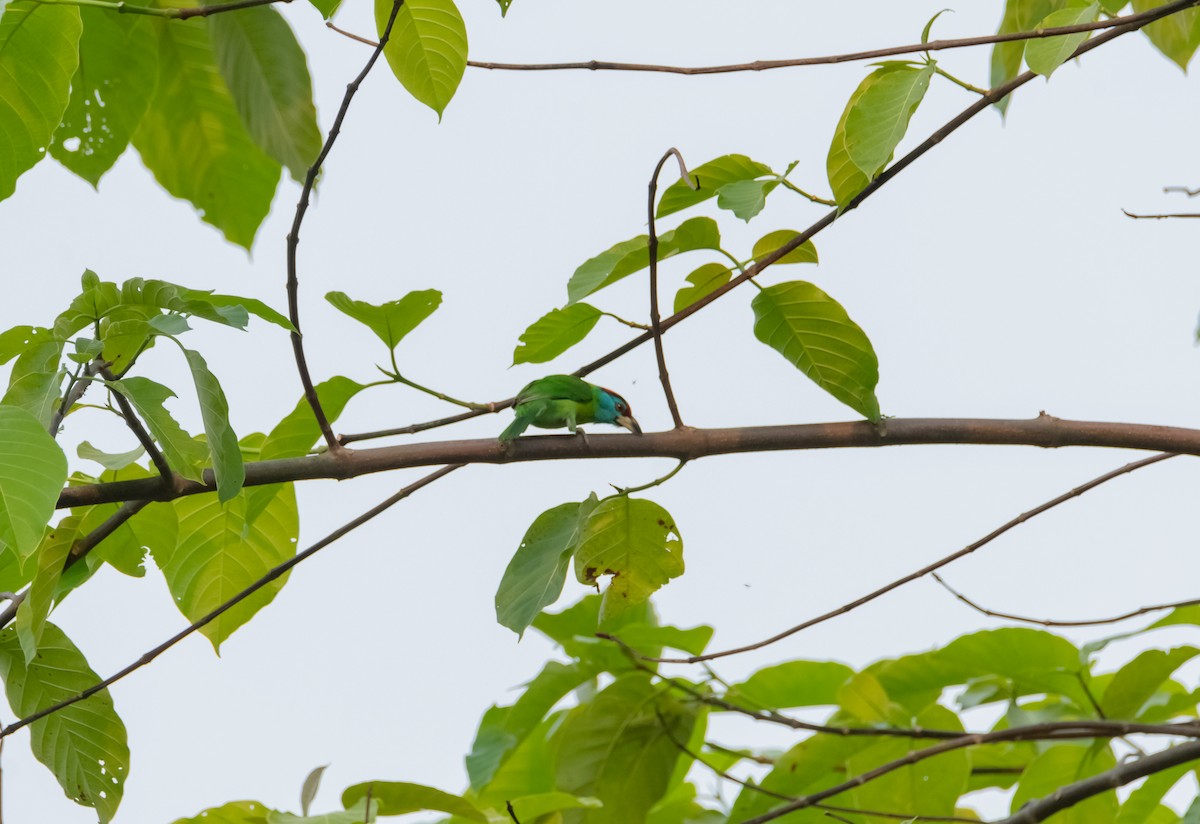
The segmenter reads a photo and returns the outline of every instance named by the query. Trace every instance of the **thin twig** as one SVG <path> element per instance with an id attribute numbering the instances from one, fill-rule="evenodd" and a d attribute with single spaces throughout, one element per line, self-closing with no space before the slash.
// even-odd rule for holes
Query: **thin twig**
<path id="1" fill-rule="evenodd" d="M 1122 208 L 1123 214 L 1132 219 L 1152 219 L 1156 220 L 1167 219 L 1177 219 L 1200 218 L 1200 213 L 1171 213 L 1149 214 L 1138 214 L 1132 213 Z"/>
<path id="2" fill-rule="evenodd" d="M 290 232 L 287 236 L 287 278 L 286 287 L 290 322 L 293 328 L 291 339 L 295 360 L 306 398 L 313 412 L 324 439 L 330 451 L 334 453 L 342 452 L 342 444 L 335 436 L 316 392 L 308 367 L 304 349 L 299 317 L 297 254 L 301 226 L 308 208 L 312 191 L 317 177 L 339 134 L 353 97 L 377 61 L 389 39 L 398 14 L 404 0 L 395 0 L 378 43 L 361 72 L 348 84 L 340 107 L 320 152 L 306 175 Z"/>
<path id="3" fill-rule="evenodd" d="M 1163 193 L 1172 193 L 1176 192 L 1185 194 L 1189 198 L 1191 198 L 1200 195 L 1200 188 L 1194 189 L 1181 186 L 1168 186 L 1163 189 Z"/>
<path id="4" fill-rule="evenodd" d="M 505 802 L 507 811 L 514 824 L 521 824 L 521 823 L 515 812 L 512 802 L 507 800 Z"/>
<path id="5" fill-rule="evenodd" d="M 1118 766 L 1077 782 L 1061 787 L 1050 795 L 1038 800 L 1028 802 L 1015 814 L 993 824 L 1035 824 L 1046 819 L 1058 811 L 1066 809 L 1100 793 L 1112 790 L 1138 779 L 1200 758 L 1200 741 L 1191 741 Z"/>
<path id="6" fill-rule="evenodd" d="M 755 276 L 830 226 L 841 216 L 855 208 L 967 122 L 1039 75 L 1028 71 L 995 88 L 977 100 L 873 180 L 840 211 L 834 209 L 788 242 L 756 262 L 731 281 L 662 321 L 661 331 L 665 332 Z M 1084 43 L 1070 56 L 1074 59 L 1122 35 L 1139 29 L 1151 22 L 1200 4 L 1200 0 L 1177 0 L 1146 12 L 1106 21 L 1108 26 L 1117 21 L 1124 24 Z M 471 419 L 484 413 L 469 412 L 454 416 L 393 429 L 342 436 L 342 443 L 394 435 L 413 434 Z M 653 339 L 653 335 L 647 331 L 571 373 L 582 378 Z M 503 410 L 512 405 L 514 398 L 495 402 L 496 410 Z M 1076 27 L 1048 30 L 1054 34 L 1076 32 Z M 923 44 L 914 51 L 925 51 L 930 44 Z M 1030 38 L 1017 36 L 1004 36 L 1014 40 Z M 1004 42 L 985 38 L 982 42 Z M 1033 36 L 1047 36 L 1044 31 Z M 1092 28 L 1096 24 L 1081 24 Z"/>
<path id="7" fill-rule="evenodd" d="M 1093 626 L 1116 623 L 1149 613 L 1191 606 L 1200 605 L 1200 598 L 1170 603 L 1146 606 L 1118 615 L 1106 618 L 1075 620 L 1060 620 L 1042 619 L 991 610 L 980 605 L 952 586 L 936 573 L 930 573 L 932 577 L 958 600 L 979 613 L 991 617 L 1048 627 L 1070 627 Z"/>
<path id="8" fill-rule="evenodd" d="M 657 164 L 649 182 L 647 203 L 649 234 L 648 246 L 649 258 L 649 276 L 651 332 L 653 337 L 661 385 L 672 417 L 675 430 L 684 427 L 670 381 L 662 341 L 661 317 L 659 310 L 658 285 L 658 250 L 659 242 L 655 220 L 656 193 L 659 175 L 663 167 L 673 155 L 677 161 L 682 179 L 690 189 L 699 189 L 699 184 L 688 172 L 683 158 L 678 149 L 672 147 L 666 151 Z"/>
<path id="9" fill-rule="evenodd" d="M 107 366 L 102 366 L 97 372 L 109 383 L 107 387 L 115 398 L 126 424 L 150 458 L 158 472 L 164 489 L 171 489 L 174 485 L 175 475 L 169 463 L 150 434 L 137 416 L 136 412 L 124 394 L 110 384 L 117 379 Z"/>
<path id="10" fill-rule="evenodd" d="M 1106 482 L 1144 467 L 1172 458 L 1174 454 L 1166 453 L 1135 461 L 1097 477 L 1028 511 L 1022 513 L 973 543 L 918 570 L 893 581 L 857 599 L 816 617 L 803 622 L 762 641 L 718 652 L 684 658 L 658 658 L 641 656 L 643 660 L 661 663 L 696 663 L 743 653 L 759 649 L 777 642 L 808 628 L 847 613 L 896 589 L 974 552 L 1019 525 Z"/>
<path id="11" fill-rule="evenodd" d="M 327 535 L 298 554 L 274 567 L 256 581 L 166 641 L 141 656 L 138 660 L 81 692 L 18 720 L 0 730 L 0 740 L 34 722 L 88 698 L 150 663 L 160 655 L 190 635 L 212 622 L 230 609 L 316 553 L 424 487 L 461 468 L 462 464 L 443 467 L 406 486 L 390 497 Z"/>
<path id="12" fill-rule="evenodd" d="M 468 61 L 468 66 L 482 69 L 516 71 L 552 71 L 569 70 L 650 72 L 686 75 L 702 75 L 760 71 L 784 68 L 835 64 L 877 59 L 901 55 L 1018 41 L 1022 41 L 1101 30 L 1158 18 L 1143 12 L 1101 21 L 1027 31 L 931 41 L 927 43 L 896 46 L 872 50 L 832 55 L 772 60 L 761 60 L 745 63 L 692 67 L 597 60 L 535 64 Z"/>
<path id="13" fill-rule="evenodd" d="M 83 397 L 92 382 L 77 375 L 72 382 L 61 403 L 52 417 L 48 429 L 51 436 L 56 437 L 63 421 L 70 410 Z M 85 376 L 89 378 L 97 373 L 100 368 L 108 366 L 101 360 L 97 359 L 88 364 L 84 372 Z"/>
<path id="14" fill-rule="evenodd" d="M 612 434 L 591 436 L 585 445 L 578 436 L 550 435 L 523 438 L 504 449 L 495 437 L 452 441 L 434 441 L 347 451 L 338 457 L 325 453 L 309 456 L 246 463 L 246 487 L 285 482 L 319 479 L 343 480 L 391 470 L 458 463 L 503 464 L 583 458 L 670 458 L 690 461 L 717 455 L 815 449 L 878 448 L 933 444 L 1016 445 L 1056 448 L 1080 446 L 1169 452 L 1200 456 L 1200 429 L 1125 423 L 1074 421 L 1044 416 L 1023 420 L 968 419 L 888 419 L 886 431 L 866 421 L 711 429 L 689 428 L 637 435 Z M 206 469 L 202 481 L 178 480 L 175 489 L 163 493 L 156 477 L 66 487 L 59 494 L 57 508 L 140 499 L 168 500 L 216 490 L 212 469 Z"/>
<path id="15" fill-rule="evenodd" d="M 183 8 L 162 8 L 142 5 L 122 0 L 111 1 L 107 0 L 34 0 L 40 5 L 60 5 L 97 8 L 121 14 L 131 14 L 153 16 L 173 20 L 184 20 L 207 17 L 217 14 L 279 3 L 290 3 L 292 0 L 245 0 L 224 4 Z"/>

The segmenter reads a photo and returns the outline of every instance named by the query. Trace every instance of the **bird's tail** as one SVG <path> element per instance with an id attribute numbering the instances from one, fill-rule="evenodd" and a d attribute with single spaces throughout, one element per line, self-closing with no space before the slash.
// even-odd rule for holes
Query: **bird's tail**
<path id="1" fill-rule="evenodd" d="M 527 429 L 531 422 L 529 418 L 524 416 L 518 415 L 513 421 L 499 436 L 499 441 L 509 441 L 518 437 Z"/>

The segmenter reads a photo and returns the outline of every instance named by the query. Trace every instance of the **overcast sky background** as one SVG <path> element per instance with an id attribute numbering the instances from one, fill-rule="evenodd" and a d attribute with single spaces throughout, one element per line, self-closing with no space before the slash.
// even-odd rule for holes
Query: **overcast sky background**
<path id="1" fill-rule="evenodd" d="M 882 411 L 895 416 L 1030 418 L 1043 409 L 1060 417 L 1194 426 L 1200 397 L 1194 222 L 1129 221 L 1120 211 L 1182 211 L 1188 204 L 1162 185 L 1198 185 L 1196 85 L 1138 35 L 1129 35 L 1017 93 L 1007 123 L 985 112 L 818 239 L 820 267 L 775 267 L 763 280 L 811 279 L 842 303 L 871 338 L 880 358 Z M 328 289 L 378 303 L 416 289 L 441 288 L 446 302 L 398 351 L 406 375 L 462 398 L 497 400 L 546 372 L 568 371 L 625 340 L 629 330 L 605 320 L 587 342 L 553 364 L 508 368 L 520 332 L 566 299 L 565 282 L 578 263 L 644 230 L 646 179 L 665 148 L 677 145 L 691 165 L 739 151 L 780 170 L 799 159 L 793 182 L 823 192 L 827 145 L 849 94 L 870 69 L 861 64 L 706 77 L 605 73 L 468 73 L 443 120 L 408 97 L 381 62 L 355 101 L 304 227 L 299 254 L 303 321 L 313 374 L 372 380 L 383 351 L 371 334 L 322 301 Z M 550 506 L 660 476 L 672 463 L 646 460 L 467 467 L 301 565 L 274 602 L 224 644 L 220 659 L 198 634 L 112 690 L 129 733 L 133 764 L 118 822 L 165 822 L 243 797 L 297 812 L 300 783 L 313 766 L 330 763 L 315 811 L 335 810 L 342 787 L 368 779 L 419 781 L 457 792 L 479 715 L 535 674 L 552 650 L 532 632 L 520 643 L 494 620 L 492 594 L 527 525 Z M 655 597 L 665 622 L 715 625 L 714 649 L 753 641 L 835 606 L 975 540 L 1014 515 L 1138 456 L 1102 450 L 949 446 L 737 456 L 700 460 L 651 495 L 677 518 L 689 570 Z M 10 291 L 0 310 L 0 326 L 49 322 L 75 291 L 85 266 L 114 281 L 139 276 L 257 297 L 283 309 L 284 241 L 299 188 L 285 180 L 250 257 L 158 188 L 131 149 L 95 192 L 53 162 L 39 164 L 0 207 L 0 239 Z M 944 2 L 746 3 L 515 0 L 506 21 L 491 0 L 464 0 L 472 59 L 524 61 L 607 59 L 698 65 L 823 54 L 912 42 Z M 1196 465 L 1181 458 L 1114 482 L 1023 527 L 945 572 L 948 579 L 990 607 L 1054 618 L 1087 618 L 1195 595 Z M 749 291 L 736 291 L 669 333 L 666 349 L 685 422 L 698 427 L 850 420 L 854 416 L 753 338 Z M 718 662 L 728 679 L 787 658 L 837 659 L 856 665 L 938 645 L 989 622 L 927 580 L 754 655 Z M 106 676 L 185 625 L 154 569 L 141 581 L 104 570 L 52 616 Z M 189 333 L 224 384 L 238 435 L 268 430 L 301 395 L 285 334 L 256 321 L 248 334 L 220 328 Z M 325 29 L 313 8 L 299 1 L 283 9 L 308 51 L 323 130 L 370 50 Z M 24 731 L 4 747 L 4 813 L 12 821 L 94 822 L 94 814 L 65 800 L 48 771 L 32 759 Z M 300 486 L 303 547 L 419 476 L 399 473 Z M 402 425 L 455 411 L 409 390 L 387 388 L 360 395 L 336 427 L 348 432 Z M 648 346 L 594 376 L 627 396 L 647 431 L 671 426 Z M 754 240 L 775 228 L 803 229 L 824 211 L 780 189 L 750 226 L 712 208 L 682 214 L 717 214 L 727 247 L 746 257 Z M 968 92 L 935 78 L 902 152 L 973 101 Z M 200 421 L 176 352 L 161 346 L 142 361 L 148 374 L 180 391 L 172 410 L 194 432 Z M 936 23 L 935 38 L 994 32 L 1002 3 L 964 3 Z M 81 415 L 62 436 L 70 454 L 82 438 L 115 450 L 133 445 L 129 434 Z M 601 307 L 645 318 L 644 281 L 634 277 L 596 297 Z M 938 54 L 947 70 L 986 86 L 987 48 Z M 428 434 L 430 438 L 489 437 L 507 425 L 508 413 Z M 691 269 L 709 259 L 698 252 L 663 265 L 664 303 Z M 338 23 L 371 35 L 371 10 L 365 0 L 347 0 Z M 737 727 L 730 743 L 764 740 L 768 733 Z M 1137 651 L 1126 644 L 1108 653 L 1114 665 Z M 563 606 L 586 592 L 569 579 Z"/>

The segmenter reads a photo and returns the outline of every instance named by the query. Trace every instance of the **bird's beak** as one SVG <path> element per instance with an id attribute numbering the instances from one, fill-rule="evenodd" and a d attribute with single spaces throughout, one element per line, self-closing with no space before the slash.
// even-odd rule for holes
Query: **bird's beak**
<path id="1" fill-rule="evenodd" d="M 618 416 L 615 421 L 617 425 L 625 428 L 635 434 L 643 434 L 640 426 L 635 419 L 630 416 Z"/>

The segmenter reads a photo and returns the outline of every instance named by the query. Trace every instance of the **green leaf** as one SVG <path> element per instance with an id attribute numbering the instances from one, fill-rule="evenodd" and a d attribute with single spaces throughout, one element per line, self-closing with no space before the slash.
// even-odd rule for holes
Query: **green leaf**
<path id="1" fill-rule="evenodd" d="M 882 724 L 903 726 L 902 710 L 899 705 L 891 701 L 880 682 L 872 673 L 863 671 L 855 674 L 837 689 L 838 703 L 845 713 L 859 721 L 869 725 Z"/>
<path id="2" fill-rule="evenodd" d="M 167 336 L 178 336 L 192 329 L 183 315 L 171 314 L 155 314 L 146 321 L 148 325 L 156 334 Z"/>
<path id="3" fill-rule="evenodd" d="M 18 609 L 15 621 L 15 626 L 19 643 L 23 651 L 26 665 L 32 661 L 36 655 L 54 599 L 55 591 L 74 542 L 79 536 L 79 518 L 72 515 L 65 518 L 45 534 L 36 556 L 36 571 L 27 596 Z"/>
<path id="4" fill-rule="evenodd" d="M 176 605 L 189 621 L 195 621 L 260 579 L 272 568 L 295 555 L 298 532 L 298 515 L 293 487 L 289 483 L 273 497 L 259 517 L 249 524 L 246 518 L 246 495 L 239 495 L 225 504 L 209 496 L 190 496 L 171 503 L 179 517 L 179 538 L 177 546 L 165 552 L 155 552 L 155 558 L 164 575 Z M 287 581 L 284 575 L 261 588 L 200 630 L 219 652 L 221 643 L 271 601 Z"/>
<path id="5" fill-rule="evenodd" d="M 681 288 L 676 294 L 674 303 L 673 312 L 677 313 L 707 296 L 730 281 L 731 271 L 729 267 L 719 263 L 707 263 L 699 267 L 688 275 L 686 279 L 692 285 Z"/>
<path id="6" fill-rule="evenodd" d="M 663 217 L 702 202 L 717 195 L 722 188 L 730 184 L 742 181 L 751 181 L 761 177 L 774 174 L 771 168 L 740 154 L 730 154 L 713 159 L 691 170 L 691 177 L 699 188 L 693 189 L 683 180 L 676 180 L 664 191 L 657 208 L 657 217 Z"/>
<path id="7" fill-rule="evenodd" d="M 398 13 L 384 54 L 395 76 L 414 98 L 436 111 L 440 119 L 457 88 L 465 70 L 468 50 L 467 34 L 464 21 L 452 0 L 405 0 Z M 393 8 L 393 0 L 375 0 L 375 15 L 378 31 L 381 37 Z"/>
<path id="8" fill-rule="evenodd" d="M 219 501 L 225 502 L 236 496 L 241 489 L 245 478 L 244 466 L 237 438 L 230 424 L 228 402 L 218 381 L 208 368 L 204 359 L 198 352 L 184 349 L 184 352 L 192 374 L 200 404 L 208 448 L 211 455 Z"/>
<path id="9" fill-rule="evenodd" d="M 214 56 L 242 120 L 253 139 L 268 155 L 288 169 L 295 180 L 303 181 L 322 146 L 322 136 L 318 127 L 306 57 L 288 24 L 278 12 L 264 5 L 241 10 L 236 14 L 213 15 L 209 20 Z"/>
<path id="10" fill-rule="evenodd" d="M 1014 814 L 1026 803 L 1051 795 L 1066 786 L 1115 767 L 1116 762 L 1109 746 L 1105 743 L 1099 746 L 1083 746 L 1075 744 L 1057 744 L 1048 748 L 1033 760 L 1024 771 L 1011 802 L 1011 809 Z M 1118 809 L 1117 793 L 1114 789 L 1100 793 L 1055 814 L 1056 824 L 1103 824 L 1115 821 Z"/>
<path id="11" fill-rule="evenodd" d="M 796 281 L 774 285 L 757 293 L 751 303 L 755 316 L 754 332 L 758 340 L 776 350 L 824 390 L 871 421 L 880 421 L 880 408 L 874 391 L 878 380 L 878 362 L 871 343 L 860 327 L 850 319 L 843 307 L 810 282 Z"/>
<path id="12" fill-rule="evenodd" d="M 203 220 L 220 229 L 228 240 L 249 249 L 260 224 L 268 213 L 280 175 L 280 165 L 261 150 L 246 131 L 229 90 L 216 65 L 209 34 L 208 18 L 181 24 L 156 20 L 159 43 L 159 85 L 131 140 L 147 166 L 168 193 L 191 202 Z M 183 0 L 166 0 L 159 4 L 177 7 Z"/>
<path id="13" fill-rule="evenodd" d="M 26 325 L 12 327 L 0 334 L 0 364 L 5 364 L 25 351 L 32 342 L 37 334 L 34 327 Z"/>
<path id="14" fill-rule="evenodd" d="M 102 824 L 111 820 L 121 800 L 129 768 L 129 754 L 125 727 L 115 712 L 109 691 L 105 689 L 87 699 L 30 724 L 30 741 L 34 756 L 52 771 L 68 798 L 95 809 Z M 57 626 L 46 623 L 36 659 L 27 667 L 14 629 L 0 630 L 0 673 L 12 711 L 17 717 L 25 717 L 94 686 L 101 679 L 88 665 L 82 654 Z"/>
<path id="15" fill-rule="evenodd" d="M 522 363 L 543 363 L 553 359 L 581 341 L 593 328 L 601 316 L 601 311 L 586 303 L 577 303 L 561 309 L 554 309 L 533 323 L 520 337 L 520 342 L 514 351 L 513 366 Z"/>
<path id="16" fill-rule="evenodd" d="M 918 68 L 906 63 L 890 62 L 884 64 L 862 81 L 851 97 L 836 128 L 827 161 L 828 179 L 839 207 L 844 208 L 883 170 L 906 131 L 910 119 L 923 98 L 933 72 L 933 64 Z"/>
<path id="17" fill-rule="evenodd" d="M 79 63 L 71 84 L 70 100 L 49 150 L 62 165 L 95 186 L 125 150 L 154 92 L 158 74 L 158 46 L 152 21 L 145 16 L 133 14 L 115 14 L 106 9 L 83 7 L 78 10 L 84 27 L 79 43 Z"/>
<path id="18" fill-rule="evenodd" d="M 512 630 L 520 637 L 542 609 L 554 603 L 561 594 L 572 555 L 580 539 L 581 527 L 597 503 L 593 496 L 581 503 L 572 502 L 559 505 L 539 515 L 525 534 L 516 552 L 505 571 L 495 597 L 497 622 Z"/>
<path id="19" fill-rule="evenodd" d="M 597 797 L 604 806 L 587 814 L 588 824 L 624 824 L 644 820 L 647 813 L 664 794 L 681 753 L 673 741 L 689 741 L 698 710 L 659 693 L 646 674 L 637 673 L 620 677 L 591 700 L 571 710 L 553 737 L 557 754 L 556 783 L 560 790 L 574 795 Z"/>
<path id="20" fill-rule="evenodd" d="M 649 264 L 648 235 L 642 235 L 617 244 L 587 261 L 575 270 L 568 284 L 568 305 L 573 304 L 637 271 L 647 268 Z M 683 252 L 701 249 L 718 249 L 720 245 L 720 233 L 716 222 L 709 217 L 688 219 L 678 227 L 659 236 L 658 260 L 661 261 Z"/>
<path id="21" fill-rule="evenodd" d="M 323 18 L 327 21 L 331 20 L 340 7 L 342 0 L 308 0 L 321 14 Z"/>
<path id="22" fill-rule="evenodd" d="M 67 376 L 66 371 L 61 369 L 53 371 L 39 372 L 29 372 L 18 377 L 16 368 L 11 375 L 12 382 L 0 401 L 0 405 L 21 409 L 33 415 L 41 428 L 47 429 L 54 413 L 59 408 L 62 395 L 62 385 Z"/>
<path id="23" fill-rule="evenodd" d="M 755 180 L 743 180 L 724 185 L 718 191 L 717 207 L 733 212 L 735 216 L 747 222 L 760 213 L 764 207 L 766 198 L 779 184 L 778 180 L 759 181 Z"/>
<path id="24" fill-rule="evenodd" d="M 557 613 L 544 612 L 538 615 L 532 626 L 548 638 L 561 646 L 580 636 L 592 636 L 597 631 L 599 623 L 599 614 L 602 596 L 598 595 L 588 595 L 569 607 Z"/>
<path id="25" fill-rule="evenodd" d="M 753 709 L 780 709 L 809 706 L 832 705 L 838 703 L 838 688 L 854 675 L 854 671 L 846 665 L 830 661 L 801 661 L 788 662 L 758 670 L 745 681 L 732 685 L 724 697 L 730 702 Z"/>
<path id="26" fill-rule="evenodd" d="M 564 810 L 579 809 L 597 809 L 603 806 L 601 800 L 590 797 L 581 797 L 561 792 L 549 792 L 524 796 L 511 800 L 516 820 L 523 822 L 532 822 L 541 820 L 543 816 Z"/>
<path id="27" fill-rule="evenodd" d="M 209 450 L 180 427 L 163 405 L 167 399 L 177 397 L 170 389 L 149 379 L 137 375 L 108 383 L 112 388 L 128 399 L 157 442 L 165 458 L 173 470 L 189 480 L 202 481 L 202 470 L 209 457 Z"/>
<path id="28" fill-rule="evenodd" d="M 429 786 L 404 782 L 373 781 L 357 784 L 347 788 L 342 795 L 342 805 L 348 808 L 367 797 L 369 791 L 372 801 L 378 804 L 378 815 L 392 816 L 425 810 L 444 812 L 473 821 L 487 821 L 487 816 L 467 799 Z"/>
<path id="29" fill-rule="evenodd" d="M 239 307 L 263 320 L 280 327 L 289 332 L 295 331 L 294 327 L 286 317 L 260 300 L 235 295 L 213 294 L 205 291 L 185 289 L 180 292 L 186 301 L 193 302 L 200 302 L 208 304 L 220 310 L 235 307 Z"/>
<path id="30" fill-rule="evenodd" d="M 18 177 L 40 161 L 68 105 L 72 78 L 78 65 L 78 44 L 83 30 L 78 8 L 69 6 L 52 6 L 18 0 L 0 6 L 0 134 L 5 134 L 5 147 L 0 153 L 0 201 L 13 194 Z"/>
<path id="31" fill-rule="evenodd" d="M 801 234 L 794 230 L 777 230 L 762 237 L 754 244 L 752 255 L 756 261 L 760 261 L 769 254 L 776 251 Z M 785 264 L 818 263 L 818 256 L 817 251 L 811 240 L 807 240 L 799 246 L 786 254 L 772 265 Z"/>
<path id="32" fill-rule="evenodd" d="M 1025 58 L 1030 70 L 1049 78 L 1054 71 L 1065 62 L 1088 37 L 1088 32 L 1030 40 L 1025 47 Z M 1043 19 L 1039 27 L 1046 29 L 1091 22 L 1097 19 L 1099 14 L 1099 3 L 1094 3 L 1082 8 L 1068 8 L 1051 13 Z"/>
<path id="33" fill-rule="evenodd" d="M 177 819 L 173 824 L 266 824 L 268 816 L 272 811 L 260 802 L 252 801 L 234 801 L 218 807 L 205 810 L 193 817 Z"/>
<path id="34" fill-rule="evenodd" d="M 22 558 L 27 557 L 39 547 L 47 523 L 53 515 L 59 494 L 67 479 L 67 460 L 60 447 L 35 418 L 25 410 L 10 406 L 0 406 L 0 542 L 14 548 Z"/>
<path id="35" fill-rule="evenodd" d="M 585 585 L 595 585 L 601 576 L 612 575 L 600 608 L 600 621 L 604 625 L 613 617 L 643 603 L 657 590 L 684 572 L 683 545 L 679 531 L 669 513 L 653 501 L 621 495 L 601 502 L 586 518 L 575 554 L 575 571 L 577 579 Z"/>
<path id="36" fill-rule="evenodd" d="M 89 442 L 85 440 L 77 448 L 77 454 L 81 459 L 94 461 L 109 469 L 121 469 L 136 461 L 145 454 L 145 450 L 140 446 L 132 450 L 121 453 L 107 453 L 95 447 Z"/>
<path id="37" fill-rule="evenodd" d="M 301 794 L 301 805 L 302 815 L 308 816 L 312 801 L 314 800 L 319 789 L 321 779 L 325 771 L 329 765 L 327 764 L 315 768 L 307 775 L 302 785 Z"/>
<path id="38" fill-rule="evenodd" d="M 872 739 L 860 737 L 812 736 L 799 743 L 775 761 L 775 766 L 758 785 L 764 790 L 786 796 L 798 796 L 819 791 L 843 782 L 847 775 L 845 764 L 850 757 L 872 744 Z M 786 802 L 750 787 L 739 793 L 729 816 L 729 822 L 741 822 L 761 814 Z M 798 822 L 829 822 L 817 810 L 811 818 L 800 812 L 789 817 Z"/>
<path id="39" fill-rule="evenodd" d="M 1194 764 L 1180 764 L 1149 776 L 1143 784 L 1131 793 L 1126 801 L 1121 806 L 1116 819 L 1117 824 L 1145 824 L 1157 820 L 1151 817 L 1168 791 L 1194 768 Z"/>
<path id="40" fill-rule="evenodd" d="M 1200 42 L 1200 9 L 1189 8 L 1156 21 L 1143 27 L 1142 31 L 1159 51 L 1185 71 Z M 1133 0 L 1133 9 L 1135 13 L 1141 13 L 1163 6 L 1169 0 Z"/>
<path id="41" fill-rule="evenodd" d="M 1144 651 L 1116 672 L 1100 700 L 1100 704 L 1104 711 L 1104 717 L 1114 719 L 1136 719 L 1145 705 L 1155 694 L 1172 673 L 1185 663 L 1200 654 L 1200 648 L 1185 646 L 1168 651 L 1152 649 Z"/>
<path id="42" fill-rule="evenodd" d="M 496 0 L 499 6 L 503 17 L 505 17 L 509 8 L 511 4 L 512 0 Z"/>
<path id="43" fill-rule="evenodd" d="M 714 628 L 704 625 L 684 629 L 671 626 L 659 626 L 639 623 L 622 626 L 619 633 L 622 643 L 645 655 L 657 657 L 662 648 L 668 647 L 686 652 L 692 655 L 701 655 L 711 640 Z"/>
<path id="44" fill-rule="evenodd" d="M 363 824 L 375 821 L 381 805 L 373 799 L 368 802 L 367 798 L 363 798 L 344 810 L 324 814 L 297 816 L 291 813 L 278 811 L 268 811 L 265 820 L 265 824 Z M 368 803 L 371 809 L 368 813 Z"/>
<path id="45" fill-rule="evenodd" d="M 440 306 L 443 294 L 437 290 L 412 291 L 399 300 L 384 303 L 378 306 L 349 298 L 344 292 L 333 291 L 326 294 L 326 300 L 338 310 L 370 328 L 390 350 L 394 350 L 401 341 Z"/>

